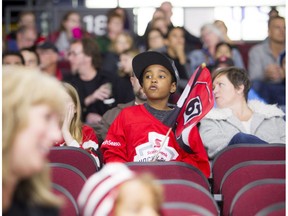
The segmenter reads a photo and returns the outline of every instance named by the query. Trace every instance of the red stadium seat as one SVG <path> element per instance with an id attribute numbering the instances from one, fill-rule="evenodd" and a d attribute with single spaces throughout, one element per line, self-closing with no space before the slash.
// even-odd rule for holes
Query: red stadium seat
<path id="1" fill-rule="evenodd" d="M 241 188 L 241 189 L 235 196 L 233 200 L 229 211 L 229 215 L 238 216 L 254 216 L 258 212 L 264 208 L 273 204 L 285 201 L 285 180 L 281 179 L 264 179 L 260 180 L 254 181 Z"/>
<path id="2" fill-rule="evenodd" d="M 79 214 L 79 209 L 76 201 L 73 197 L 69 191 L 60 185 L 53 183 L 52 185 L 52 189 L 54 193 L 64 199 L 64 203 L 60 210 L 60 216 L 78 216 Z"/>
<path id="3" fill-rule="evenodd" d="M 221 181 L 225 174 L 230 168 L 239 163 L 251 160 L 265 160 L 263 161 L 272 160 L 285 160 L 285 144 L 236 144 L 227 147 L 218 153 L 212 162 L 212 169 L 213 189 L 213 193 L 219 193 L 220 185 Z"/>
<path id="4" fill-rule="evenodd" d="M 77 168 L 78 169 L 88 178 L 93 174 L 98 171 L 97 165 L 96 162 L 92 156 L 86 151 L 80 148 L 74 147 L 63 146 L 59 147 L 52 147 L 49 154 L 48 158 L 51 163 L 62 163 L 71 165 Z"/>
<path id="5" fill-rule="evenodd" d="M 87 179 L 78 169 L 70 165 L 58 163 L 50 163 L 49 165 L 51 169 L 52 173 L 52 182 L 62 186 L 63 187 L 69 191 L 75 200 L 77 200 L 79 194 L 84 184 Z"/>
<path id="6" fill-rule="evenodd" d="M 285 215 L 286 211 L 285 202 L 278 202 L 280 203 L 273 204 L 266 207 L 260 210 L 256 215 L 257 216 L 281 216 Z"/>
<path id="7" fill-rule="evenodd" d="M 272 178 L 285 179 L 285 161 L 246 161 L 248 162 L 243 162 L 236 165 L 229 169 L 224 176 L 221 182 L 220 188 L 220 192 L 223 196 L 223 210 L 222 212 L 224 216 L 229 215 L 229 210 L 233 199 L 239 190 L 244 186 L 253 181 L 268 178 Z"/>
<path id="8" fill-rule="evenodd" d="M 198 205 L 206 209 L 212 213 L 214 215 L 219 215 L 219 209 L 211 193 L 204 188 L 200 185 L 190 181 L 182 180 L 178 180 L 172 179 L 170 180 L 157 180 L 164 188 L 164 196 L 165 194 L 164 201 L 167 202 L 184 202 L 193 204 Z"/>
<path id="9" fill-rule="evenodd" d="M 172 161 L 169 161 L 165 162 L 129 162 L 125 164 L 130 168 L 128 169 L 130 169 L 136 172 L 149 172 L 153 174 L 157 179 L 179 179 L 191 181 L 200 185 L 210 191 L 210 186 L 207 179 L 201 171 L 195 167 L 194 167 L 189 164 L 182 162 Z"/>

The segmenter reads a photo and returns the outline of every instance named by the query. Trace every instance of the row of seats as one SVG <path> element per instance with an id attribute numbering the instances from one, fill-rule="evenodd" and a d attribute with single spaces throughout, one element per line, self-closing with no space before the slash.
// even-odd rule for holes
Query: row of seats
<path id="1" fill-rule="evenodd" d="M 251 215 L 262 214 L 261 211 L 269 212 L 274 211 L 285 212 L 285 207 L 281 203 L 285 201 L 285 145 L 281 144 L 259 144 L 259 145 L 240 144 L 227 147 L 219 153 L 211 163 L 212 169 L 212 175 L 209 183 L 205 176 L 196 168 L 188 164 L 180 162 L 134 162 L 126 163 L 129 168 L 136 172 L 150 172 L 156 177 L 158 182 L 163 185 L 165 195 L 164 199 L 163 212 L 164 215 L 186 215 L 190 214 L 205 215 Z M 67 203 L 63 210 L 63 215 L 78 215 L 79 210 L 75 203 L 82 187 L 89 176 L 98 171 L 97 165 L 91 155 L 82 149 L 70 147 L 54 147 L 50 153 L 49 157 L 51 164 L 53 184 L 54 191 L 59 192 L 61 187 L 61 194 L 64 194 Z M 74 214 L 71 213 L 71 209 L 74 209 Z M 69 194 L 67 198 L 65 194 Z"/>

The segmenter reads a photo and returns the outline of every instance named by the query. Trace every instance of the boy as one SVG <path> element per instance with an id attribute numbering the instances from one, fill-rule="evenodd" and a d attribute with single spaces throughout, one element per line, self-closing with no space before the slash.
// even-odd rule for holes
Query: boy
<path id="1" fill-rule="evenodd" d="M 173 61 L 169 59 L 159 52 L 149 51 L 137 55 L 133 60 L 133 70 L 136 76 L 139 80 L 144 92 L 147 97 L 147 103 L 140 105 L 129 107 L 122 110 L 110 127 L 105 140 L 102 144 L 101 149 L 105 163 L 112 162 L 155 161 L 180 161 L 188 163 L 198 168 L 209 178 L 210 173 L 210 169 L 207 155 L 204 148 L 197 128 L 192 129 L 189 135 L 189 140 L 193 153 L 189 154 L 180 148 L 173 133 L 165 123 L 173 109 L 168 106 L 168 100 L 170 95 L 176 91 L 179 78 L 178 73 Z"/>

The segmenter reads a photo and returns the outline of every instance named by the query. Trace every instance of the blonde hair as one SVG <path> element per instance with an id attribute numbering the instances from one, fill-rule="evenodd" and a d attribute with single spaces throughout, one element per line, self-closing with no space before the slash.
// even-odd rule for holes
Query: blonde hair
<path id="1" fill-rule="evenodd" d="M 123 184 L 127 183 L 131 181 L 137 181 L 139 182 L 149 190 L 154 200 L 154 207 L 157 213 L 160 215 L 161 211 L 161 207 L 164 199 L 164 193 L 163 186 L 158 183 L 155 181 L 156 179 L 152 174 L 148 173 L 140 173 L 142 174 L 137 175 L 124 183 Z M 118 206 L 118 205 L 121 201 L 122 196 L 126 196 L 128 194 L 124 194 L 120 192 L 121 191 L 121 187 L 120 185 L 120 189 L 118 196 L 115 201 L 115 210 Z"/>
<path id="2" fill-rule="evenodd" d="M 9 160 L 11 157 L 11 152 L 14 141 L 21 130 L 28 126 L 28 113 L 32 106 L 42 104 L 46 104 L 51 107 L 51 109 L 60 115 L 62 115 L 64 104 L 65 91 L 59 81 L 52 77 L 43 73 L 36 69 L 29 68 L 22 66 L 3 66 L 2 85 L 2 118 L 4 127 L 2 129 L 3 136 L 2 137 L 2 188 L 8 183 L 10 174 L 10 167 Z M 51 185 L 48 164 L 43 170 L 27 179 L 20 181 L 16 189 L 15 195 L 24 199 L 31 203 L 38 204 L 42 204 L 50 206 L 59 206 L 59 200 L 51 191 Z"/>
<path id="3" fill-rule="evenodd" d="M 81 111 L 81 106 L 79 97 L 77 92 L 75 88 L 71 85 L 67 83 L 63 83 L 63 85 L 66 91 L 71 98 L 75 106 L 76 112 L 74 115 L 69 128 L 69 132 L 70 132 L 72 137 L 79 143 L 82 143 L 83 133 L 82 135 L 82 130 Z"/>

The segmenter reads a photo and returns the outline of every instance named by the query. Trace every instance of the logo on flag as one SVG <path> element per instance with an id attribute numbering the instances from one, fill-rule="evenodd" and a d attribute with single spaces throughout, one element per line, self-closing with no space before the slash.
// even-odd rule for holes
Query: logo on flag
<path id="1" fill-rule="evenodd" d="M 194 72 L 179 99 L 176 106 L 168 119 L 164 123 L 172 129 L 176 124 L 175 134 L 177 141 L 182 148 L 189 153 L 194 151 L 190 148 L 188 140 L 190 132 L 197 123 L 212 109 L 214 105 L 214 101 L 212 87 L 212 81 L 210 72 L 205 65 L 200 65 Z"/>
<path id="2" fill-rule="evenodd" d="M 188 102 L 186 108 L 185 106 L 184 119 L 184 125 L 185 125 L 196 116 L 197 116 L 201 115 L 202 111 L 202 105 L 201 100 L 199 96 L 198 96 L 194 98 L 193 98 Z"/>

